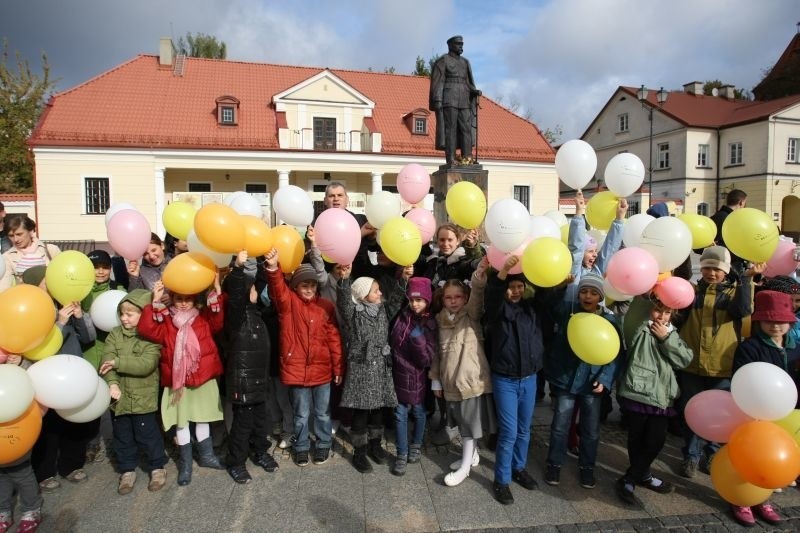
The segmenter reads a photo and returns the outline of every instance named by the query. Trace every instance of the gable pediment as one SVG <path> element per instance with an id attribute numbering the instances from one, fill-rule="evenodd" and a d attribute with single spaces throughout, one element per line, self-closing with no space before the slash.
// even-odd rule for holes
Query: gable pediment
<path id="1" fill-rule="evenodd" d="M 325 70 L 273 96 L 273 101 L 278 111 L 284 111 L 287 104 L 300 104 L 332 106 L 373 109 L 375 105 L 373 101 L 328 70 Z"/>

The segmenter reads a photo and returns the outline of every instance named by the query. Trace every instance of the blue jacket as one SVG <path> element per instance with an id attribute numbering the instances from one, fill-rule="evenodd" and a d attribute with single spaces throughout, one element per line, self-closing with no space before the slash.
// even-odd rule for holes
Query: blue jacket
<path id="1" fill-rule="evenodd" d="M 612 223 L 602 245 L 598 251 L 598 255 L 592 268 L 583 267 L 584 248 L 587 234 L 584 215 L 577 215 L 572 218 L 570 222 L 568 241 L 568 247 L 572 256 L 572 268 L 570 273 L 574 278 L 572 283 L 568 286 L 565 298 L 570 301 L 577 299 L 578 286 L 583 275 L 591 272 L 603 276 L 610 260 L 614 253 L 621 248 L 624 223 L 616 218 Z"/>
<path id="2" fill-rule="evenodd" d="M 800 346 L 791 339 L 788 335 L 784 336 L 784 347 L 780 348 L 775 345 L 770 338 L 764 334 L 754 324 L 752 336 L 744 340 L 737 348 L 734 354 L 732 369 L 734 373 L 743 365 L 753 362 L 765 362 L 773 364 L 787 372 L 796 384 L 800 384 Z"/>

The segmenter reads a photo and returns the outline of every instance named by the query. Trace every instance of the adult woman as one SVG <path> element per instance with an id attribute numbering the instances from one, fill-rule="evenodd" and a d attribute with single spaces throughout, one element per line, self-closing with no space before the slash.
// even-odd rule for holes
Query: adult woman
<path id="1" fill-rule="evenodd" d="M 13 247 L 3 254 L 6 265 L 5 272 L 0 281 L 0 293 L 15 284 L 22 284 L 22 275 L 28 268 L 41 265 L 45 266 L 61 251 L 57 246 L 40 241 L 35 233 L 36 227 L 35 222 L 25 215 L 9 217 L 6 224 L 8 238 L 11 240 Z"/>
<path id="2" fill-rule="evenodd" d="M 129 279 L 128 290 L 140 288 L 152 291 L 155 283 L 160 280 L 168 262 L 164 243 L 155 233 L 151 233 L 150 243 L 143 256 L 141 265 L 136 261 L 129 261 L 128 266 Z"/>

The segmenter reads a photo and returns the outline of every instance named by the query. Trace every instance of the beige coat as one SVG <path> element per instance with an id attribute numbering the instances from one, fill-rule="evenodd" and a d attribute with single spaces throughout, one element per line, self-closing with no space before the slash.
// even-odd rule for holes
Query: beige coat
<path id="1" fill-rule="evenodd" d="M 13 247 L 3 254 L 3 259 L 5 262 L 5 272 L 0 281 L 0 293 L 14 285 L 22 283 L 21 279 L 16 279 L 15 273 L 17 263 L 22 256 L 22 252 L 18 249 Z M 57 246 L 39 241 L 35 255 L 45 259 L 45 264 L 47 264 L 61 251 Z"/>

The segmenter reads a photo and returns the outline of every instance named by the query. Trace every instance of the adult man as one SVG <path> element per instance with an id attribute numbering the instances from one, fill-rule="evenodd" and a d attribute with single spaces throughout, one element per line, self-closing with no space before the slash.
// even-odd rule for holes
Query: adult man
<path id="1" fill-rule="evenodd" d="M 726 201 L 726 205 L 722 206 L 715 214 L 710 217 L 715 223 L 717 228 L 717 233 L 715 239 L 717 245 L 727 247 L 722 236 L 722 227 L 727 216 L 731 214 L 734 210 L 746 207 L 747 194 L 743 191 L 738 189 L 734 189 L 727 193 Z M 731 268 L 740 274 L 744 269 L 745 260 L 731 253 Z"/>
<path id="2" fill-rule="evenodd" d="M 369 245 L 375 243 L 376 235 L 376 230 L 367 220 L 366 215 L 353 213 L 347 209 L 349 200 L 345 186 L 339 182 L 331 182 L 326 188 L 323 203 L 326 209 L 333 208 L 338 208 L 346 210 L 356 219 L 361 231 L 361 244 L 358 252 L 353 264 L 353 271 L 359 275 L 363 275 L 364 270 L 369 268 L 370 263 L 369 258 L 367 253 Z"/>
<path id="3" fill-rule="evenodd" d="M 449 51 L 434 63 L 431 73 L 429 108 L 437 114 L 436 149 L 444 149 L 447 166 L 452 165 L 456 161 L 466 165 L 472 163 L 473 129 L 473 120 L 477 97 L 482 94 L 475 85 L 469 61 L 462 57 L 463 49 L 463 36 L 457 35 L 447 40 Z M 460 158 L 456 158 L 456 146 L 460 149 Z"/>
<path id="4" fill-rule="evenodd" d="M 5 224 L 6 210 L 5 212 L 4 204 L 0 201 L 0 254 L 4 253 L 13 246 L 8 236 L 5 228 Z"/>

